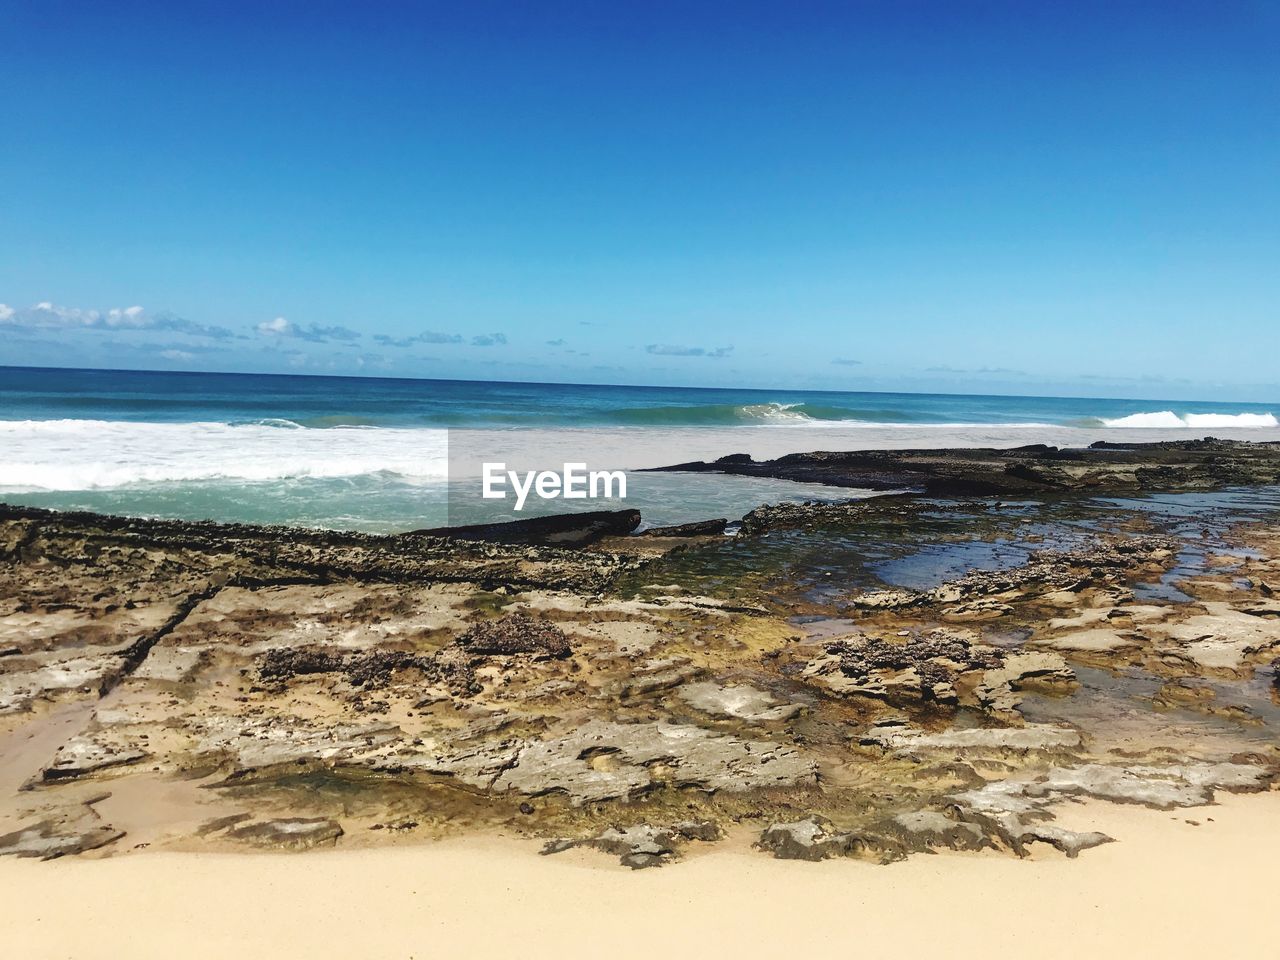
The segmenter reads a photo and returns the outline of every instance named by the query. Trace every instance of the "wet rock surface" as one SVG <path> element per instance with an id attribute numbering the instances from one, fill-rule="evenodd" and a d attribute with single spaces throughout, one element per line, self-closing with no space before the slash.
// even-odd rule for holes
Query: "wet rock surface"
<path id="1" fill-rule="evenodd" d="M 729 521 L 724 518 L 666 526 L 651 527 L 643 531 L 642 536 L 655 538 L 668 537 L 690 537 L 719 536 L 725 533 Z"/>
<path id="2" fill-rule="evenodd" d="M 415 535 L 461 540 L 558 547 L 579 547 L 589 545 L 607 537 L 630 534 L 640 523 L 642 518 L 638 510 L 627 509 L 614 511 L 590 511 L 487 524 L 456 526 L 415 531 Z"/>
<path id="3" fill-rule="evenodd" d="M 228 836 L 236 840 L 258 846 L 276 849 L 301 851 L 322 845 L 332 845 L 344 832 L 336 821 L 325 818 L 282 818 L 237 825 L 228 830 Z"/>
<path id="4" fill-rule="evenodd" d="M 725 473 L 876 490 L 908 490 L 943 496 L 1004 495 L 1055 492 L 1067 490 L 1113 491 L 1199 489 L 1235 484 L 1274 484 L 1280 481 L 1280 445 L 1207 439 L 1203 440 L 1121 445 L 1096 443 L 1087 449 L 1062 449 L 1041 445 L 1007 449 L 980 449 L 819 452 L 789 455 L 775 460 L 757 462 L 745 455 L 731 455 L 712 462 L 692 462 L 660 468 L 665 471 Z"/>

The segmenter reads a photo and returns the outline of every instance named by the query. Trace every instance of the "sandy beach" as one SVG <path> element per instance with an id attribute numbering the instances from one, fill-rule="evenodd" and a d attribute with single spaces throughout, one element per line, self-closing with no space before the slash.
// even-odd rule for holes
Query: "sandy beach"
<path id="1" fill-rule="evenodd" d="M 1164 813 L 1115 804 L 1084 803 L 1061 815 L 1075 827 L 1106 831 L 1119 839 L 1073 861 L 1049 850 L 1022 861 L 994 854 L 940 853 L 886 866 L 841 860 L 816 864 L 767 859 L 743 850 L 696 856 L 667 869 L 632 872 L 587 854 L 537 858 L 527 842 L 476 838 L 388 849 L 314 851 L 306 854 L 150 853 L 96 860 L 69 857 L 52 863 L 0 860 L 0 895 L 4 900 L 6 952 L 29 958 L 225 956 L 416 958 L 455 956 L 539 958 L 689 956 L 840 956 L 941 951 L 956 958 L 1030 953 L 1040 957 L 1265 955 L 1273 941 L 1269 868 L 1280 855 L 1280 795 L 1223 796 L 1217 805 Z"/>

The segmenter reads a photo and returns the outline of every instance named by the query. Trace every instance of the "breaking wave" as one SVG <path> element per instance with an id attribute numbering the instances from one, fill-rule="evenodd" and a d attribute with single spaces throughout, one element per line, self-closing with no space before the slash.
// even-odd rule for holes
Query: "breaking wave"
<path id="1" fill-rule="evenodd" d="M 1208 414 L 1179 414 L 1169 410 L 1156 412 L 1145 412 L 1112 419 L 1102 419 L 1101 425 L 1110 428 L 1168 429 L 1249 428 L 1271 428 L 1280 427 L 1280 422 L 1272 413 Z"/>
<path id="2" fill-rule="evenodd" d="M 823 421 L 832 422 L 847 422 L 867 418 L 870 412 L 837 407 L 803 403 L 762 402 L 753 404 L 708 404 L 681 406 L 631 407 L 602 412 L 603 418 L 617 424 L 667 426 L 805 425 Z M 890 411 L 876 413 L 882 419 L 893 420 L 902 415 Z"/>
<path id="3" fill-rule="evenodd" d="M 564 460 L 590 460 L 593 465 L 634 469 L 745 452 L 764 458 L 813 449 L 882 449 L 941 446 L 1014 446 L 1034 442 L 1071 446 L 1093 442 L 1102 428 L 1150 431 L 1143 438 L 1167 431 L 1170 439 L 1191 430 L 1258 437 L 1255 431 L 1280 429 L 1280 421 L 1270 413 L 1176 413 L 1171 410 L 1139 413 L 1116 418 L 1066 422 L 938 422 L 937 416 L 814 404 L 767 402 L 763 403 L 614 409 L 609 423 L 577 423 L 549 430 L 508 427 L 464 431 L 436 426 L 376 426 L 348 414 L 325 417 L 242 421 L 150 422 L 92 419 L 0 420 L 0 493 L 103 491 L 164 485 L 176 495 L 183 486 L 324 480 L 333 485 L 351 487 L 356 477 L 371 477 L 392 486 L 422 489 L 448 480 L 450 437 L 460 451 L 483 448 L 489 460 L 536 464 L 564 445 Z M 820 436 L 805 431 L 815 427 L 827 428 Z"/>
<path id="4" fill-rule="evenodd" d="M 135 484 L 218 480 L 252 482 L 305 478 L 342 478 L 387 473 L 414 480 L 444 479 L 447 475 L 447 441 L 445 430 L 396 428 L 372 429 L 353 427 L 318 430 L 290 427 L 285 441 L 280 432 L 288 421 L 245 423 L 151 423 L 87 420 L 53 420 L 45 421 L 0 421 L 0 489 L 66 491 L 115 488 Z"/>

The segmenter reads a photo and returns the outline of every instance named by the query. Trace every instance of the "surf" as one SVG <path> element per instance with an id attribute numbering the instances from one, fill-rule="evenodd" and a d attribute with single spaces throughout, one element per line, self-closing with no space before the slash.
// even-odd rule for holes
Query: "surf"
<path id="1" fill-rule="evenodd" d="M 0 421 L 0 490 L 73 491 L 117 488 L 140 484 L 187 483 L 206 481 L 260 482 L 302 478 L 347 478 L 386 473 L 410 479 L 444 479 L 447 475 L 447 432 L 439 429 L 332 427 L 323 429 L 285 428 L 282 422 L 236 424 L 212 422 L 167 423 L 85 420 L 49 420 L 45 421 Z"/>
<path id="2" fill-rule="evenodd" d="M 1141 429 L 1260 429 L 1280 427 L 1280 421 L 1271 413 L 1246 413 L 1226 414 L 1222 413 L 1178 414 L 1171 410 L 1136 413 L 1121 417 L 1101 420 L 1101 426 L 1108 428 Z"/>

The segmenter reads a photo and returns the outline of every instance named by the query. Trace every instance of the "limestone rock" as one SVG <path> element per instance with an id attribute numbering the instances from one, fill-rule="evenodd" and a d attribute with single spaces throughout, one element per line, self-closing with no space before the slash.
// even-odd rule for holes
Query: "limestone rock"
<path id="1" fill-rule="evenodd" d="M 1140 804 L 1163 809 L 1200 805 L 1212 802 L 1214 789 L 1261 790 L 1270 777 L 1266 769 L 1243 763 L 1193 763 L 1184 764 L 1123 766 L 1095 763 L 1069 767 L 1056 767 L 1034 780 L 1010 780 L 993 782 L 980 789 L 957 794 L 956 801 L 977 811 L 994 814 L 1027 814 L 1065 796 L 1088 796 L 1115 802 Z"/>
<path id="2" fill-rule="evenodd" d="M 747 685 L 731 685 L 721 686 L 711 681 L 684 685 L 679 691 L 680 698 L 696 709 L 713 716 L 727 717 L 759 722 L 780 721 L 792 718 L 802 710 L 802 705 L 782 703 L 766 691 Z"/>
<path id="3" fill-rule="evenodd" d="M 77 735 L 58 748 L 51 763 L 42 770 L 42 780 L 49 781 L 77 778 L 105 768 L 134 763 L 147 756 L 145 751 L 121 742 L 106 731 Z"/>
<path id="4" fill-rule="evenodd" d="M 208 652 L 197 647 L 169 646 L 161 645 L 153 648 L 131 676 L 132 680 L 150 680 L 174 683 L 180 683 L 190 678 L 199 667 Z"/>
<path id="5" fill-rule="evenodd" d="M 907 850 L 927 849 L 939 846 L 960 850 L 977 850 L 991 845 L 983 830 L 975 824 L 951 818 L 940 812 L 927 810 L 898 814 L 880 829 L 895 835 Z"/>
<path id="6" fill-rule="evenodd" d="M 231 716 L 211 716 L 193 724 L 199 734 L 194 751 L 199 755 L 222 755 L 229 758 L 239 772 L 298 762 L 353 763 L 400 739 L 400 729 L 394 725 L 383 723 L 356 724 L 344 723 L 317 728 L 295 718 L 276 716 L 245 718 Z"/>
<path id="7" fill-rule="evenodd" d="M 904 753 L 920 751 L 1024 752 L 1069 750 L 1081 746 L 1081 737 L 1078 731 L 1069 728 L 1042 724 L 1027 725 L 1023 727 L 954 729 L 937 733 L 928 733 L 898 724 L 885 724 L 872 728 L 863 738 L 864 743 L 881 745 L 895 752 Z"/>
<path id="8" fill-rule="evenodd" d="M 715 841 L 722 835 L 717 825 L 708 821 L 686 821 L 667 828 L 639 824 L 621 828 L 613 825 L 594 837 L 582 840 L 561 839 L 549 841 L 541 851 L 544 855 L 557 853 L 575 847 L 590 847 L 618 856 L 622 865 L 635 869 L 660 866 L 678 857 L 680 845 L 686 840 Z"/>
<path id="9" fill-rule="evenodd" d="M 1059 654 L 1047 652 L 1022 652 L 1006 657 L 1002 666 L 983 672 L 981 684 L 975 689 L 975 695 L 982 706 L 998 712 L 1008 712 L 1014 710 L 1020 701 L 1018 692 L 1027 689 L 1040 689 L 1067 690 L 1076 685 L 1076 675 Z"/>
<path id="10" fill-rule="evenodd" d="M 1107 843 L 1114 842 L 1114 838 L 1100 832 L 1092 831 L 1081 832 L 1068 830 L 1051 824 L 1035 824 L 1025 828 L 1019 838 L 1024 844 L 1033 841 L 1040 841 L 1048 843 L 1064 853 L 1069 858 L 1076 858 L 1081 851 Z"/>
<path id="11" fill-rule="evenodd" d="M 690 664 L 684 659 L 671 658 L 666 660 L 649 661 L 639 666 L 632 676 L 621 685 L 618 694 L 621 699 L 629 699 L 675 688 L 702 675 L 702 668 Z"/>
<path id="12" fill-rule="evenodd" d="M 1175 624 L 1163 625 L 1153 630 L 1153 634 L 1175 644 L 1178 652 L 1201 668 L 1212 670 L 1237 671 L 1242 669 L 1250 657 L 1280 646 L 1280 621 L 1239 611 L 1227 603 L 1205 602 L 1206 613 Z"/>
<path id="13" fill-rule="evenodd" d="M 562 790 L 576 803 L 635 796 L 663 783 L 715 792 L 813 784 L 817 766 L 791 747 L 772 742 L 748 740 L 711 732 L 695 726 L 660 723 L 628 724 L 592 720 L 563 737 L 528 742 L 521 747 L 514 762 L 497 776 L 491 789 L 535 795 Z"/>
<path id="14" fill-rule="evenodd" d="M 881 590 L 865 593 L 853 599 L 853 605 L 861 609 L 874 610 L 890 610 L 901 609 L 926 603 L 929 599 L 928 595 L 905 590 Z"/>
<path id="15" fill-rule="evenodd" d="M 464 751 L 447 753 L 405 750 L 369 761 L 377 769 L 417 770 L 454 776 L 460 781 L 481 789 L 534 796 L 563 792 L 574 805 L 634 797 L 666 785 L 718 792 L 813 785 L 817 766 L 794 748 L 768 741 L 749 740 L 688 725 L 660 723 L 627 724 L 594 719 L 561 736 L 487 744 Z"/>
<path id="16" fill-rule="evenodd" d="M 0 837 L 0 855 L 10 854 L 20 857 L 37 857 L 47 860 L 67 855 L 73 855 L 102 847 L 123 837 L 124 832 L 103 824 L 79 826 L 46 820 Z"/>
<path id="17" fill-rule="evenodd" d="M 80 690 L 96 693 L 120 676 L 126 666 L 124 657 L 116 655 L 78 656 L 51 662 L 29 669 L 0 674 L 0 715 L 25 711 L 36 698 Z"/>
<path id="18" fill-rule="evenodd" d="M 1051 618 L 1046 625 L 1052 630 L 1080 630 L 1095 626 L 1118 626 L 1149 623 L 1165 619 L 1174 612 L 1173 607 L 1136 604 L 1094 607 L 1079 612 L 1076 616 L 1070 617 Z"/>
<path id="19" fill-rule="evenodd" d="M 295 851 L 308 849 L 323 844 L 332 844 L 344 834 L 341 826 L 334 820 L 326 818 L 283 818 L 243 824 L 228 830 L 229 837 L 259 846 Z"/>
<path id="20" fill-rule="evenodd" d="M 826 645 L 825 654 L 809 661 L 801 674 L 812 679 L 840 694 L 872 697 L 898 703 L 926 700 L 948 703 L 957 702 L 956 681 L 962 674 L 998 667 L 1005 658 L 999 650 L 971 642 L 967 633 L 950 630 L 935 630 L 924 636 L 914 635 L 901 640 L 872 637 L 851 637 L 832 641 Z"/>
<path id="21" fill-rule="evenodd" d="M 798 821 L 774 823 L 764 830 L 756 845 L 779 859 L 792 859 L 819 861 L 848 854 L 854 848 L 855 840 L 852 834 L 837 831 L 831 821 L 821 816 L 813 815 Z"/>
<path id="22" fill-rule="evenodd" d="M 1141 645 L 1141 640 L 1128 631 L 1106 628 L 1093 628 L 1035 640 L 1035 645 L 1072 653 L 1096 654 L 1115 653 L 1126 650 L 1135 649 Z"/>

